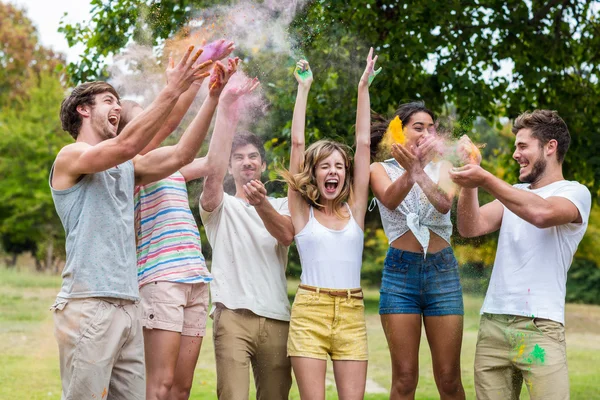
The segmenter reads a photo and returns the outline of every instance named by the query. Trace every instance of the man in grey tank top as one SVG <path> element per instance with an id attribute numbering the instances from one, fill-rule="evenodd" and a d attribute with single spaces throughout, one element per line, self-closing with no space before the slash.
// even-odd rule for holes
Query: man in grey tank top
<path id="1" fill-rule="evenodd" d="M 184 134 L 178 145 L 160 148 L 143 156 L 136 156 L 151 140 L 165 122 L 180 96 L 194 83 L 198 83 L 208 75 L 212 60 L 194 67 L 201 52 L 190 47 L 180 62 L 167 68 L 167 84 L 150 106 L 117 136 L 121 108 L 118 95 L 114 88 L 105 82 L 89 82 L 78 86 L 62 103 L 60 114 L 63 129 L 71 134 L 76 142 L 63 147 L 57 156 L 50 174 L 50 185 L 55 207 L 66 231 L 66 263 L 62 275 L 62 287 L 52 308 L 55 322 L 55 334 L 59 347 L 62 388 L 62 399 L 145 399 L 144 359 L 142 329 L 137 307 L 138 295 L 134 226 L 134 186 L 165 178 L 195 158 L 202 141 L 195 133 Z"/>

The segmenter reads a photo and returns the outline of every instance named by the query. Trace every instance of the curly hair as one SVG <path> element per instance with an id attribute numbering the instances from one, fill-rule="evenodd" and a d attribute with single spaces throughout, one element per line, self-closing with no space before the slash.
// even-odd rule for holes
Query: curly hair
<path id="1" fill-rule="evenodd" d="M 306 149 L 304 155 L 304 161 L 300 164 L 300 173 L 292 174 L 286 170 L 281 170 L 280 173 L 291 189 L 300 193 L 307 203 L 318 209 L 325 207 L 320 203 L 321 195 L 316 184 L 316 167 L 324 160 L 336 151 L 342 155 L 346 172 L 346 177 L 341 191 L 337 198 L 334 199 L 333 206 L 335 214 L 340 218 L 344 218 L 339 209 L 341 204 L 348 201 L 351 202 L 353 198 L 353 168 L 352 149 L 346 145 L 330 140 L 325 139 L 315 142 Z"/>
<path id="2" fill-rule="evenodd" d="M 532 137 L 536 138 L 540 143 L 541 148 L 551 140 L 557 140 L 557 161 L 561 165 L 569 148 L 571 138 L 568 128 L 564 120 L 558 115 L 557 111 L 545 110 L 535 110 L 532 112 L 525 112 L 517 117 L 512 128 L 512 132 L 516 135 L 522 129 L 530 129 Z"/>
<path id="3" fill-rule="evenodd" d="M 69 96 L 64 99 L 61 104 L 60 115 L 63 130 L 69 132 L 74 139 L 77 139 L 82 123 L 82 118 L 76 108 L 81 105 L 95 105 L 95 96 L 101 93 L 108 92 L 112 94 L 119 100 L 119 96 L 114 87 L 107 83 L 102 81 L 95 81 L 81 84 L 74 89 Z"/>

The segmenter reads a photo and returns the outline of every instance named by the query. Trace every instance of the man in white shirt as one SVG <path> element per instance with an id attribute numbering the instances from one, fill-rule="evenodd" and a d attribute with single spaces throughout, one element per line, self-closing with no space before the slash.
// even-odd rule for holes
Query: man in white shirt
<path id="1" fill-rule="evenodd" d="M 576 182 L 563 179 L 562 164 L 570 142 L 570 135 L 566 124 L 555 111 L 536 110 L 531 113 L 524 113 L 516 119 L 512 130 L 516 135 L 514 158 L 520 165 L 519 180 L 524 183 L 511 186 L 479 167 L 480 156 L 473 163 L 449 172 L 452 180 L 462 187 L 458 202 L 458 228 L 461 236 L 476 237 L 500 230 L 497 252 L 490 282 L 483 306 L 475 359 L 475 386 L 478 399 L 518 399 L 524 379 L 532 399 L 569 399 L 569 388 L 564 327 L 564 314 L 567 273 L 578 245 L 586 231 L 591 205 L 591 194 L 586 187 Z M 483 188 L 497 199 L 479 207 L 477 187 Z"/>
<path id="2" fill-rule="evenodd" d="M 291 365 L 286 353 L 290 311 L 285 274 L 288 248 L 295 236 L 287 204 L 287 198 L 276 199 L 267 197 L 267 192 L 260 179 L 266 167 L 264 146 L 260 138 L 250 132 L 242 132 L 235 135 L 223 134 L 214 135 L 210 146 L 218 146 L 221 159 L 213 173 L 206 177 L 200 201 L 200 214 L 213 251 L 211 269 L 213 276 L 211 287 L 214 344 L 217 369 L 217 394 L 219 399 L 249 399 L 249 368 L 252 364 L 258 399 L 265 400 L 288 399 L 291 382 Z M 232 175 L 236 188 L 235 196 L 224 193 L 223 179 L 227 171 Z M 238 116 L 231 114 L 230 119 L 234 122 Z"/>

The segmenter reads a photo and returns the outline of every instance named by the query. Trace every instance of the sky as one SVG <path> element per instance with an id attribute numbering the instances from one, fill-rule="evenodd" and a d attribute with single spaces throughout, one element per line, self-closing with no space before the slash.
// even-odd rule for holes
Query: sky
<path id="1" fill-rule="evenodd" d="M 90 4 L 90 0 L 7 0 L 11 3 L 25 9 L 27 17 L 32 20 L 37 29 L 41 44 L 52 49 L 66 54 L 68 62 L 74 62 L 83 51 L 85 45 L 79 44 L 70 49 L 63 34 L 58 32 L 59 24 L 64 14 L 69 13 L 65 20 L 70 23 L 81 22 L 85 20 L 89 20 Z"/>

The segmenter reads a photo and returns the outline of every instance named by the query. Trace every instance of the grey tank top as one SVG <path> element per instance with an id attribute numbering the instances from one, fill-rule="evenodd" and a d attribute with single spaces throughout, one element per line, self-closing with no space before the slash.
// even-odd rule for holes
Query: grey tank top
<path id="1" fill-rule="evenodd" d="M 110 297 L 138 301 L 137 267 L 136 262 L 136 248 L 134 232 L 134 169 L 132 161 L 128 161 L 100 173 L 84 175 L 82 179 L 73 186 L 64 190 L 54 190 L 51 185 L 54 165 L 50 174 L 50 187 L 55 206 L 66 233 L 66 263 L 62 273 L 62 286 L 58 298 Z"/>

